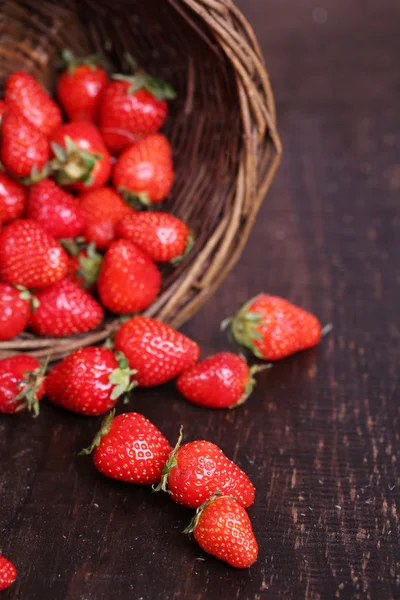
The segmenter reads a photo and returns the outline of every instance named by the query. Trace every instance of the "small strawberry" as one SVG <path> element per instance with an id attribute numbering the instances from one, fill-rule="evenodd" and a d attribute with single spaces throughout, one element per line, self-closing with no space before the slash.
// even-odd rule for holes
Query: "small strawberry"
<path id="1" fill-rule="evenodd" d="M 196 508 L 209 498 L 218 490 L 235 496 L 238 502 L 245 508 L 254 503 L 255 489 L 249 478 L 235 463 L 228 459 L 218 446 L 210 442 L 202 440 L 188 443 L 180 447 L 182 439 L 182 429 L 178 441 L 163 469 L 163 478 L 157 490 L 168 491 L 174 501 L 188 507 Z"/>
<path id="2" fill-rule="evenodd" d="M 141 248 L 150 258 L 156 262 L 172 262 L 175 264 L 191 250 L 194 241 L 189 229 L 185 223 L 176 217 L 168 213 L 162 212 L 132 212 L 121 219 L 116 228 L 117 237 L 129 240 Z"/>
<path id="3" fill-rule="evenodd" d="M 26 410 L 31 410 L 36 417 L 39 413 L 39 402 L 45 392 L 46 380 L 45 376 L 46 364 L 42 365 L 36 358 L 25 354 L 18 354 L 11 357 L 0 360 L 0 413 L 11 414 Z"/>
<path id="4" fill-rule="evenodd" d="M 108 77 L 104 70 L 97 65 L 95 56 L 82 59 L 76 59 L 70 51 L 66 50 L 63 53 L 63 58 L 67 65 L 67 69 L 60 76 L 57 83 L 57 96 L 70 121 L 83 121 L 95 123 L 98 118 L 100 96 L 108 82 Z"/>
<path id="5" fill-rule="evenodd" d="M 49 179 L 45 179 L 31 186 L 29 194 L 27 209 L 27 217 L 36 221 L 51 235 L 58 239 L 63 238 L 73 238 L 79 235 L 82 231 L 84 224 L 84 218 L 78 203 L 75 198 Z"/>
<path id="6" fill-rule="evenodd" d="M 133 412 L 127 413 L 114 417 L 115 411 L 111 411 L 102 423 L 101 428 L 88 449 L 82 451 L 81 454 L 88 454 L 94 451 L 93 462 L 98 471 L 108 477 L 115 479 L 137 484 L 150 485 L 157 483 L 161 478 L 163 466 L 171 450 L 171 446 L 159 430 L 147 419 L 143 415 Z"/>
<path id="7" fill-rule="evenodd" d="M 4 556 L 0 555 L 0 591 L 5 590 L 11 586 L 16 579 L 17 573 L 16 569 L 13 563 L 12 563 L 7 559 Z"/>
<path id="8" fill-rule="evenodd" d="M 265 294 L 260 294 L 246 303 L 233 318 L 225 320 L 222 324 L 222 328 L 230 327 L 231 335 L 237 343 L 248 348 L 257 357 L 268 360 L 279 360 L 296 352 L 313 347 L 319 343 L 321 336 L 321 325 L 317 318 L 310 313 L 282 298 Z"/>
<path id="9" fill-rule="evenodd" d="M 199 346 L 189 338 L 162 322 L 148 317 L 136 316 L 125 322 L 117 331 L 114 340 L 116 350 L 124 353 L 128 360 L 131 368 L 138 370 L 135 378 L 140 386 L 155 386 L 172 379 L 193 365 L 199 359 Z"/>
<path id="10" fill-rule="evenodd" d="M 128 362 L 121 352 L 116 355 L 108 348 L 88 346 L 74 351 L 55 366 L 50 372 L 47 379 L 46 395 L 52 403 L 74 412 L 90 416 L 97 416 L 103 414 L 112 408 L 120 397 L 133 389 L 135 383 L 132 377 L 135 371 L 129 369 Z"/>
<path id="11" fill-rule="evenodd" d="M 62 124 L 62 117 L 60 109 L 55 102 L 36 79 L 28 73 L 18 71 L 10 75 L 5 84 L 5 99 L 6 103 L 11 109 L 17 108 L 31 124 L 44 135 L 48 137 Z"/>
<path id="12" fill-rule="evenodd" d="M 64 279 L 50 287 L 39 291 L 35 295 L 40 306 L 31 314 L 29 326 L 36 334 L 44 336 L 64 336 L 91 331 L 97 328 L 103 320 L 104 313 L 102 307 L 84 290 L 68 279 Z"/>
<path id="13" fill-rule="evenodd" d="M 202 549 L 208 553 L 236 568 L 248 568 L 256 561 L 258 554 L 258 545 L 248 516 L 244 508 L 233 497 L 216 494 L 197 509 L 196 515 L 185 532 L 189 534 L 193 532 L 193 536 Z"/>
<path id="14" fill-rule="evenodd" d="M 27 219 L 19 219 L 8 224 L 0 233 L 0 279 L 6 282 L 31 288 L 44 288 L 60 280 L 66 275 L 68 262 L 67 254 L 58 242 L 44 230 L 42 226 L 35 221 Z"/>
<path id="15" fill-rule="evenodd" d="M 64 186 L 68 186 L 72 189 L 80 192 L 104 186 L 111 174 L 111 157 L 103 142 L 99 132 L 93 124 L 85 122 L 73 122 L 62 126 L 56 131 L 51 140 L 51 145 L 55 158 L 52 162 L 52 167 L 55 172 L 58 184 Z"/>
<path id="16" fill-rule="evenodd" d="M 161 202 L 169 193 L 174 180 L 174 173 L 171 148 L 167 139 L 162 134 L 153 134 L 139 141 L 125 150 L 118 159 L 115 165 L 113 173 L 113 183 L 115 188 L 124 196 L 147 206 Z"/>
<path id="17" fill-rule="evenodd" d="M 100 271 L 103 260 L 102 255 L 97 252 L 95 244 L 91 243 L 84 248 L 76 248 L 68 259 L 68 269 L 67 276 L 71 281 L 75 282 L 78 286 L 91 292 L 94 291 L 95 287 Z"/>
<path id="18" fill-rule="evenodd" d="M 102 250 L 107 248 L 116 237 L 115 232 L 116 225 L 123 217 L 132 213 L 133 211 L 111 187 L 102 187 L 97 189 L 88 191 L 79 197 L 80 208 L 85 218 L 85 225 L 83 231 L 83 235 L 88 242 L 94 242 L 97 248 Z"/>
<path id="19" fill-rule="evenodd" d="M 2 216 L 4 224 L 5 223 L 21 217 L 25 209 L 28 195 L 28 191 L 26 187 L 13 179 L 3 172 L 0 171 L 0 213 Z"/>
<path id="20" fill-rule="evenodd" d="M 128 314 L 143 311 L 156 299 L 161 287 L 161 274 L 157 267 L 145 253 L 129 241 L 123 240 L 117 240 L 111 244 L 105 255 L 97 283 L 97 288 L 102 304 L 112 312 L 119 314 Z"/>
<path id="21" fill-rule="evenodd" d="M 6 341 L 20 334 L 26 327 L 28 323 L 31 311 L 29 299 L 25 297 L 25 293 L 16 289 L 16 288 L 5 283 L 0 283 L 0 341 Z"/>
<path id="22" fill-rule="evenodd" d="M 50 147 L 46 136 L 37 129 L 19 112 L 7 110 L 2 120 L 1 162 L 10 174 L 18 178 L 26 178 L 30 177 L 32 173 L 40 172 L 48 163 L 50 156 Z"/>

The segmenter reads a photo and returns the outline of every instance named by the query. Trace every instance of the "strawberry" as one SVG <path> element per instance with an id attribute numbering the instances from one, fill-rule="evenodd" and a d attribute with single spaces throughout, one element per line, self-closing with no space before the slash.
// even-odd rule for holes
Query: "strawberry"
<path id="1" fill-rule="evenodd" d="M 197 361 L 199 356 L 199 347 L 194 341 L 162 322 L 148 317 L 136 316 L 125 322 L 117 331 L 114 340 L 116 350 L 124 353 L 128 360 L 131 368 L 137 370 L 136 380 L 140 386 L 155 386 L 174 378 Z"/>
<path id="2" fill-rule="evenodd" d="M 113 183 L 115 188 L 124 196 L 147 206 L 161 202 L 169 193 L 174 180 L 174 173 L 171 148 L 167 139 L 162 134 L 153 134 L 139 141 L 125 150 L 118 159 L 115 165 L 113 173 Z"/>
<path id="3" fill-rule="evenodd" d="M 117 224 L 121 218 L 134 212 L 111 187 L 102 187 L 98 189 L 88 191 L 80 196 L 79 201 L 81 210 L 85 219 L 85 224 L 83 232 L 85 239 L 89 242 L 95 242 L 97 249 L 106 249 L 115 238 L 115 229 Z"/>
<path id="4" fill-rule="evenodd" d="M 76 248 L 68 259 L 68 268 L 67 277 L 78 285 L 78 286 L 91 292 L 94 291 L 95 287 L 102 264 L 103 258 L 96 250 L 96 245 L 92 243 L 83 248 Z"/>
<path id="5" fill-rule="evenodd" d="M 34 77 L 27 73 L 18 71 L 10 75 L 5 84 L 5 99 L 6 103 L 11 109 L 15 108 L 19 110 L 29 122 L 45 136 L 48 137 L 62 124 L 62 117 L 61 112 L 58 106 Z"/>
<path id="6" fill-rule="evenodd" d="M 43 290 L 38 291 L 35 296 L 40 305 L 31 315 L 29 326 L 36 334 L 44 336 L 64 336 L 91 331 L 100 325 L 104 315 L 102 307 L 84 290 L 68 279 L 64 279 L 54 285 Z"/>
<path id="7" fill-rule="evenodd" d="M 62 73 L 58 80 L 56 89 L 58 98 L 62 106 L 70 121 L 83 121 L 95 123 L 98 117 L 100 96 L 107 84 L 108 78 L 104 70 L 95 64 L 96 57 L 89 57 L 82 59 L 75 58 L 71 52 L 67 50 L 63 52 L 63 58 L 67 65 L 67 69 Z"/>
<path id="8" fill-rule="evenodd" d="M 257 357 L 268 360 L 278 360 L 299 351 L 313 347 L 319 343 L 321 336 L 321 326 L 317 318 L 310 313 L 282 298 L 265 294 L 260 294 L 246 303 L 233 318 L 225 320 L 222 324 L 222 328 L 230 327 L 230 332 L 234 340 L 239 344 L 246 347 Z"/>
<path id="9" fill-rule="evenodd" d="M 106 348 L 88 346 L 74 351 L 55 366 L 50 372 L 47 379 L 46 395 L 52 403 L 62 407 L 73 412 L 91 416 L 98 416 L 110 410 L 121 396 L 132 390 L 135 384 L 131 376 L 136 372 L 131 370 L 126 359 L 121 352 L 115 356 L 112 351 Z"/>
<path id="10" fill-rule="evenodd" d="M 103 186 L 109 178 L 111 173 L 111 158 L 97 129 L 93 124 L 85 122 L 74 122 L 61 126 L 51 138 L 51 145 L 55 158 L 52 162 L 52 167 L 56 173 L 57 181 L 62 186 L 67 185 L 72 189 L 80 192 Z"/>
<path id="11" fill-rule="evenodd" d="M 0 555 L 0 592 L 10 587 L 16 579 L 17 573 L 15 566 L 7 559 L 4 556 Z"/>
<path id="12" fill-rule="evenodd" d="M 256 561 L 258 553 L 258 545 L 248 516 L 244 508 L 233 497 L 216 494 L 197 509 L 196 515 L 189 526 L 184 532 L 193 534 L 194 538 L 203 550 L 219 559 L 223 560 L 232 566 L 238 568 L 248 568 Z"/>
<path id="13" fill-rule="evenodd" d="M 31 311 L 29 299 L 26 297 L 24 292 L 19 291 L 15 288 L 5 283 L 0 283 L 0 341 L 8 340 L 18 335 L 24 330 L 28 323 Z"/>
<path id="14" fill-rule="evenodd" d="M 98 433 L 89 448 L 82 451 L 81 454 L 88 454 L 94 451 L 93 462 L 98 471 L 108 477 L 115 479 L 137 484 L 150 485 L 157 483 L 161 477 L 163 466 L 171 450 L 171 446 L 159 430 L 147 419 L 143 415 L 133 412 L 127 413 L 114 417 L 114 409 L 104 420 Z"/>
<path id="15" fill-rule="evenodd" d="M 26 207 L 28 192 L 26 187 L 13 179 L 3 172 L 0 172 L 0 213 L 2 216 L 4 224 L 5 223 L 21 217 Z"/>
<path id="16" fill-rule="evenodd" d="M 166 99 L 175 98 L 175 93 L 169 85 L 142 72 L 138 72 L 135 76 L 113 75 L 114 81 L 107 86 L 102 95 L 100 102 L 100 128 L 107 147 L 116 155 L 128 147 L 139 138 L 155 133 L 160 129 L 166 120 L 168 109 Z"/>
<path id="17" fill-rule="evenodd" d="M 41 171 L 50 159 L 50 148 L 49 143 L 44 134 L 37 129 L 19 112 L 7 110 L 3 117 L 2 122 L 1 161 L 9 173 L 18 178 L 28 178 L 33 173 Z"/>
<path id="18" fill-rule="evenodd" d="M 45 376 L 46 364 L 42 365 L 37 359 L 31 356 L 23 354 L 18 354 L 11 357 L 0 360 L 0 413 L 13 414 L 27 409 L 33 412 L 36 417 L 39 413 L 39 402 L 45 392 L 46 380 Z"/>
<path id="19" fill-rule="evenodd" d="M 39 223 L 28 219 L 20 219 L 9 223 L 0 233 L 0 279 L 6 282 L 32 288 L 44 288 L 60 280 L 66 275 L 68 260 L 67 254 L 57 241 L 45 231 Z"/>
<path id="20" fill-rule="evenodd" d="M 194 241 L 189 229 L 185 223 L 176 217 L 168 213 L 160 212 L 142 212 L 136 213 L 132 212 L 120 220 L 116 228 L 117 237 L 129 240 L 141 248 L 150 258 L 156 262 L 172 262 L 175 264 L 191 250 Z"/>
<path id="21" fill-rule="evenodd" d="M 78 203 L 76 199 L 49 179 L 45 179 L 31 186 L 29 194 L 27 209 L 27 217 L 40 223 L 47 232 L 56 238 L 72 238 L 78 236 L 82 231 L 84 224 L 84 218 Z"/>
<path id="22" fill-rule="evenodd" d="M 163 469 L 163 478 L 157 490 L 168 491 L 174 501 L 188 507 L 196 508 L 211 497 L 217 490 L 234 495 L 239 503 L 246 508 L 254 503 L 255 489 L 249 478 L 235 463 L 228 459 L 218 446 L 210 442 L 202 440 L 188 443 L 180 447 L 182 439 L 182 428 L 178 440 Z"/>
<path id="23" fill-rule="evenodd" d="M 7 106 L 6 102 L 4 100 L 0 99 L 0 123 L 1 123 L 4 113 L 6 112 Z"/>

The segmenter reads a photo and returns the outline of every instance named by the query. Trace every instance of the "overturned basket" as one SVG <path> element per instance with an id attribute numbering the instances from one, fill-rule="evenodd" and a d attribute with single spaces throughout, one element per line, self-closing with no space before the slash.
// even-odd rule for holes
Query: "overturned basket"
<path id="1" fill-rule="evenodd" d="M 174 150 L 176 183 L 163 208 L 185 220 L 197 234 L 194 249 L 179 268 L 165 278 L 162 293 L 145 314 L 161 319 L 176 327 L 192 316 L 215 290 L 237 261 L 248 237 L 254 219 L 278 165 L 281 148 L 276 128 L 273 96 L 261 54 L 251 27 L 230 0 L 100 0 L 0 0 L 1 13 L 0 30 L 1 75 L 4 79 L 15 70 L 28 70 L 51 89 L 57 75 L 56 66 L 62 49 L 69 48 L 78 56 L 99 52 L 105 53 L 114 72 L 120 72 L 125 53 L 130 52 L 146 70 L 169 81 L 178 92 L 178 98 L 171 105 L 166 131 Z M 100 342 L 117 326 L 119 320 L 110 318 L 98 331 L 67 338 L 39 338 L 26 333 L 11 341 L 0 343 L 0 358 L 23 350 L 38 357 L 50 356 L 54 361 L 77 347 Z"/>

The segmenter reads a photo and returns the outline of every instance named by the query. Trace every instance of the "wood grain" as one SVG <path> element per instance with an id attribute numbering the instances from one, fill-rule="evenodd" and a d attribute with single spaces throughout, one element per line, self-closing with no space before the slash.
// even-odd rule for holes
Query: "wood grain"
<path id="1" fill-rule="evenodd" d="M 204 355 L 228 347 L 217 325 L 245 299 L 261 290 L 283 295 L 314 311 L 324 323 L 332 322 L 335 328 L 318 349 L 294 356 L 260 375 L 257 390 L 245 406 L 235 411 L 211 412 L 184 402 L 171 385 L 136 393 L 130 406 L 146 415 L 174 442 L 181 422 L 187 439 L 206 438 L 217 443 L 248 472 L 257 488 L 256 502 L 250 513 L 260 545 L 259 561 L 247 572 L 237 572 L 205 554 L 181 533 L 192 513 L 146 489 L 115 483 L 97 475 L 89 459 L 75 456 L 98 428 L 98 420 L 80 418 L 44 405 L 40 419 L 4 418 L 0 419 L 0 549 L 17 563 L 19 581 L 3 597 L 10 600 L 197 599 L 392 599 L 400 597 L 399 359 L 400 355 L 400 211 L 400 92 L 398 72 L 400 7 L 396 0 L 366 0 L 362 9 L 347 0 L 321 0 L 317 6 L 308 0 L 242 0 L 238 3 L 254 24 L 266 58 L 276 92 L 285 152 L 284 161 L 240 263 L 206 307 L 184 329 L 201 343 Z"/>

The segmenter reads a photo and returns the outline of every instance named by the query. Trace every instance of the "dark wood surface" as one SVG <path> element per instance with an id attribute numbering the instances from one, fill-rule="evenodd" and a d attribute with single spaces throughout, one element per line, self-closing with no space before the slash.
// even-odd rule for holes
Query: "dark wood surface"
<path id="1" fill-rule="evenodd" d="M 76 417 L 46 406 L 40 418 L 0 419 L 0 549 L 16 562 L 20 575 L 13 588 L 3 594 L 4 600 L 214 599 L 319 598 L 391 599 L 400 597 L 399 475 L 400 237 L 400 48 L 398 0 L 365 0 L 361 3 L 348 0 L 242 0 L 238 3 L 253 23 L 265 54 L 275 90 L 285 153 L 282 166 L 265 203 L 242 260 L 212 300 L 184 329 L 201 343 L 204 354 L 227 348 L 218 323 L 244 300 L 262 290 L 282 295 L 314 311 L 324 323 L 332 322 L 335 328 L 318 349 L 294 356 L 261 375 L 256 392 L 244 407 L 232 412 L 210 412 L 185 403 L 170 385 L 136 394 L 132 407 L 152 420 L 173 441 L 182 422 L 187 440 L 205 438 L 217 443 L 249 473 L 257 488 L 256 504 L 249 510 L 260 547 L 259 561 L 248 571 L 236 571 L 208 556 L 181 533 L 192 514 L 158 493 L 114 482 L 97 474 L 88 458 L 77 458 L 75 453 L 91 439 L 99 421 Z"/>

